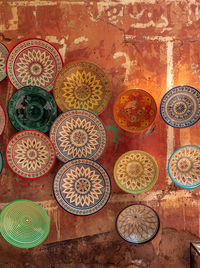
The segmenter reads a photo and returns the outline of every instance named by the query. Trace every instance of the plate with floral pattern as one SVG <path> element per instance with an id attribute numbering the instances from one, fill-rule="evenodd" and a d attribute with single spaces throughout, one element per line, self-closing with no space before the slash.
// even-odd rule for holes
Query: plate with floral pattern
<path id="1" fill-rule="evenodd" d="M 56 48 L 51 44 L 45 40 L 39 39 L 33 38 L 35 39 L 28 39 L 20 42 L 11 50 L 7 59 L 6 68 L 8 77 L 13 86 L 17 89 L 28 85 L 42 87 L 48 91 L 52 91 L 54 81 L 58 73 L 62 69 L 63 61 L 60 54 Z"/>
<path id="2" fill-rule="evenodd" d="M 110 83 L 106 75 L 103 70 L 94 64 L 89 62 L 84 62 L 80 61 L 71 63 L 63 67 L 63 68 L 59 73 L 55 81 L 54 88 L 53 92 L 55 100 L 59 108 L 63 111 L 74 109 L 83 109 L 91 111 L 95 113 L 95 114 L 99 114 L 103 112 L 108 104 L 111 96 L 111 88 Z"/>
<path id="3" fill-rule="evenodd" d="M 0 81 L 4 80 L 6 77 L 6 62 L 9 52 L 8 48 L 2 43 L 0 41 Z"/>
<path id="4" fill-rule="evenodd" d="M 55 146 L 57 158 L 64 162 L 76 158 L 87 158 L 91 159 L 96 160 L 103 154 L 106 144 L 107 137 L 105 128 L 103 123 L 99 117 L 93 113 L 89 111 L 77 109 L 78 110 L 72 110 L 61 114 L 54 122 L 51 128 L 50 133 L 50 138 Z"/>
<path id="5" fill-rule="evenodd" d="M 0 107 L 0 137 L 2 135 L 5 129 L 6 121 L 6 117 L 5 112 L 1 104 Z"/>
<path id="6" fill-rule="evenodd" d="M 50 139 L 44 134 L 38 131 L 32 130 L 23 130 L 14 135 L 10 140 L 7 145 L 6 152 L 6 159 L 9 166 L 12 171 L 19 176 L 24 178 L 33 179 L 43 176 L 49 172 L 54 165 L 56 156 L 54 146 Z"/>
<path id="7" fill-rule="evenodd" d="M 110 196 L 111 190 L 111 185 L 109 176 L 105 169 L 101 165 L 94 161 L 89 159 L 73 159 L 62 166 L 57 173 L 54 179 L 53 188 L 55 197 L 60 206 L 68 212 L 75 215 L 83 216 L 90 215 L 97 212 L 103 208 L 108 201 Z"/>

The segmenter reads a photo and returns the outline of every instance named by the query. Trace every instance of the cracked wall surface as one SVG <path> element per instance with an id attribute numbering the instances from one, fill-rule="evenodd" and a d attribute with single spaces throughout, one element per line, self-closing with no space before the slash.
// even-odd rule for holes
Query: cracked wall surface
<path id="1" fill-rule="evenodd" d="M 189 243 L 200 238 L 200 220 L 199 189 L 185 190 L 177 186 L 170 180 L 166 168 L 169 156 L 177 148 L 186 144 L 196 144 L 200 146 L 199 123 L 185 129 L 175 129 L 166 125 L 158 112 L 154 125 L 148 131 L 138 134 L 132 134 L 124 131 L 115 124 L 112 113 L 112 108 L 115 100 L 119 93 L 126 89 L 135 88 L 141 88 L 153 95 L 158 106 L 164 94 L 173 86 L 187 84 L 200 89 L 200 2 L 192 0 L 181 0 L 177 1 L 167 0 L 105 0 L 101 1 L 37 0 L 21 0 L 16 1 L 6 0 L 0 0 L 0 40 L 10 49 L 18 42 L 24 39 L 35 37 L 42 38 L 52 43 L 60 52 L 66 65 L 69 61 L 84 60 L 90 61 L 100 66 L 106 73 L 111 81 L 112 89 L 112 97 L 107 108 L 100 116 L 107 128 L 108 142 L 105 152 L 98 161 L 105 167 L 111 177 L 112 191 L 110 200 L 106 206 L 96 214 L 84 217 L 70 215 L 59 207 L 53 196 L 52 189 L 52 181 L 55 174 L 62 163 L 57 160 L 55 165 L 49 174 L 35 181 L 29 181 L 19 178 L 10 171 L 4 159 L 4 168 L 0 176 L 0 210 L 8 203 L 16 199 L 29 199 L 39 203 L 45 208 L 51 219 L 51 229 L 48 238 L 42 245 L 30 250 L 23 250 L 15 248 L 8 244 L 0 237 L 0 267 L 4 268 L 16 267 L 39 268 L 92 267 L 120 267 L 181 268 L 189 267 Z M 135 149 L 143 150 L 153 155 L 159 166 L 159 178 L 154 187 L 146 193 L 133 195 L 122 192 L 114 182 L 113 169 L 115 162 L 120 155 L 127 151 Z M 161 223 L 160 231 L 154 240 L 144 245 L 134 246 L 121 240 L 115 230 L 115 220 L 120 210 L 126 206 L 136 202 L 140 202 L 148 205 L 155 209 L 159 215 Z M 15 91 L 6 78 L 0 85 L 1 96 L 0 103 L 7 110 L 8 101 Z M 7 119 L 6 131 L 0 138 L 0 149 L 4 157 L 6 145 L 11 137 L 16 131 Z M 113 141 L 117 132 L 118 147 Z"/>

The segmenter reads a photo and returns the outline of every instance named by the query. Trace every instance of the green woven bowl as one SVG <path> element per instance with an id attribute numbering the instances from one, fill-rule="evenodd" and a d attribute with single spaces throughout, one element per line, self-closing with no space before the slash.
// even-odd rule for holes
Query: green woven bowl
<path id="1" fill-rule="evenodd" d="M 5 206 L 2 210 L 0 214 L 0 228 L 1 234 L 5 240 L 11 244 L 16 247 L 23 248 L 32 248 L 37 246 L 41 244 L 47 237 L 50 230 L 50 221 L 48 215 L 44 209 L 38 204 L 28 200 L 15 200 Z"/>

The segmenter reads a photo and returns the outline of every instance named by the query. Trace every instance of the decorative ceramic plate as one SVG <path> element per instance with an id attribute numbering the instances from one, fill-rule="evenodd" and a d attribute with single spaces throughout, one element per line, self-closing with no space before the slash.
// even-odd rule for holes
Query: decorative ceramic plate
<path id="1" fill-rule="evenodd" d="M 148 242 L 153 239 L 156 235 L 159 229 L 160 223 L 159 218 L 156 212 L 151 208 L 145 205 L 140 204 L 136 204 L 127 207 L 121 211 L 117 218 L 116 223 L 116 228 L 120 236 L 125 240 L 131 243 L 136 244 L 140 244 Z"/>
<path id="2" fill-rule="evenodd" d="M 53 186 L 54 192 L 55 197 L 60 206 L 68 212 L 77 215 L 90 215 L 97 212 L 104 207 L 108 200 L 110 196 L 111 190 L 111 185 L 108 173 L 106 171 L 101 165 L 94 161 L 87 159 L 75 159 L 68 162 L 61 167 L 55 177 Z"/>
<path id="3" fill-rule="evenodd" d="M 47 237 L 49 233 L 50 229 L 50 220 L 48 215 L 44 209 L 38 204 L 28 200 L 16 200 L 12 202 L 7 204 L 3 209 L 0 214 L 0 218 L 1 234 L 5 240 L 11 244 L 16 247 L 23 248 L 32 248 L 37 246 L 41 244 Z"/>
<path id="4" fill-rule="evenodd" d="M 53 166 L 55 161 L 56 156 L 54 147 L 50 139 L 44 134 L 40 132 L 33 130 L 24 130 L 19 132 L 12 137 L 8 143 L 6 150 L 6 156 L 7 162 L 12 171 L 21 177 L 26 178 L 34 179 L 43 176 L 49 172 Z"/>
<path id="5" fill-rule="evenodd" d="M 0 174 L 2 172 L 3 166 L 3 158 L 1 152 L 0 153 Z"/>
<path id="6" fill-rule="evenodd" d="M 126 192 L 134 194 L 142 193 L 148 190 L 153 187 L 157 180 L 158 176 L 158 167 L 156 162 L 152 156 L 145 152 L 137 150 L 132 150 L 134 151 L 129 151 L 120 156 L 116 162 L 114 168 L 114 178 L 117 184 L 120 188 Z"/>
<path id="7" fill-rule="evenodd" d="M 157 107 L 155 101 L 151 95 L 145 91 L 140 89 L 131 89 L 123 92 L 118 96 L 114 104 L 113 110 L 114 118 L 117 124 L 123 129 L 130 132 L 138 132 L 143 130 L 147 128 L 152 124 L 155 119 L 157 111 Z"/>
<path id="8" fill-rule="evenodd" d="M 33 86 L 27 86 L 18 90 L 11 98 L 8 105 L 8 115 L 10 120 L 13 125 L 17 130 L 32 129 L 40 131 L 46 133 L 50 128 L 52 124 L 57 117 L 57 106 L 51 94 L 45 90 L 39 87 Z"/>
<path id="9" fill-rule="evenodd" d="M 189 127 L 196 123 L 200 118 L 200 92 L 196 89 L 190 86 L 185 85 L 183 86 L 178 86 L 173 88 L 166 93 L 163 97 L 161 101 L 160 108 L 160 112 L 163 119 L 167 124 L 173 127 L 178 128 L 184 128 Z"/>
<path id="10" fill-rule="evenodd" d="M 97 66 L 91 63 L 87 62 L 74 62 L 64 67 L 59 73 L 55 81 L 54 88 L 54 97 L 59 107 L 62 111 L 65 111 L 73 109 L 83 109 L 91 111 L 97 114 L 102 113 L 105 109 L 110 99 L 111 95 L 111 89 L 109 81 L 104 71 Z"/>
<path id="11" fill-rule="evenodd" d="M 183 188 L 190 189 L 195 188 L 200 186 L 200 146 L 194 145 L 186 145 L 181 147 L 174 151 L 174 152 L 171 156 L 168 163 L 168 172 L 170 177 L 175 184 Z"/>
<path id="12" fill-rule="evenodd" d="M 6 122 L 6 117 L 5 112 L 2 106 L 0 104 L 0 137 L 3 133 L 5 128 Z"/>
<path id="13" fill-rule="evenodd" d="M 48 91 L 52 91 L 54 81 L 59 71 L 63 67 L 63 62 L 61 56 L 55 47 L 48 42 L 44 40 L 40 39 L 28 39 L 21 42 L 14 47 L 11 51 L 8 57 L 6 66 L 8 78 L 15 88 L 18 89 L 22 87 L 30 85 L 34 86 L 38 86 L 44 88 Z"/>
<path id="14" fill-rule="evenodd" d="M 0 81 L 4 80 L 6 77 L 6 62 L 9 52 L 9 51 L 6 46 L 2 43 L 0 41 Z"/>
<path id="15" fill-rule="evenodd" d="M 54 144 L 56 151 L 56 155 L 61 161 L 66 162 L 71 159 L 76 158 L 88 158 L 96 160 L 101 156 L 105 148 L 106 144 L 106 131 L 101 119 L 91 112 L 84 110 L 71 110 L 60 115 L 54 122 L 50 131 L 50 138 Z"/>

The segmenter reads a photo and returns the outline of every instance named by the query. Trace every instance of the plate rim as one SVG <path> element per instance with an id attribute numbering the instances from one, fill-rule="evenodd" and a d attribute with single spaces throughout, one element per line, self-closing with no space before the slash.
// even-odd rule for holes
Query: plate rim
<path id="1" fill-rule="evenodd" d="M 4 115 L 5 121 L 3 129 L 1 133 L 0 132 L 0 136 L 2 136 L 5 130 L 5 129 L 7 122 L 7 118 L 6 113 L 2 105 L 0 103 L 0 109 L 2 109 Z"/>
<path id="2" fill-rule="evenodd" d="M 7 46 L 1 41 L 0 40 L 0 44 L 1 44 L 7 49 L 8 53 L 5 63 L 5 77 L 1 80 L 0 81 L 0 82 L 4 81 L 7 77 L 6 66 L 7 59 L 10 51 L 9 50 Z"/>

